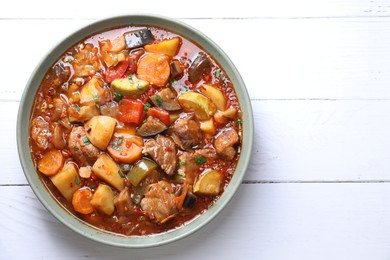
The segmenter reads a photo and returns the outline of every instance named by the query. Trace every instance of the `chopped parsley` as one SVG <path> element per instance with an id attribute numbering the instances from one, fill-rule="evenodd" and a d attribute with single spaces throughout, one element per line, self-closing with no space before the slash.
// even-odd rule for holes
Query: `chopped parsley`
<path id="1" fill-rule="evenodd" d="M 181 182 L 182 181 L 184 176 L 180 173 L 177 173 L 175 176 L 175 181 L 177 182 Z"/>
<path id="2" fill-rule="evenodd" d="M 149 108 L 152 106 L 148 103 L 145 103 L 144 105 L 144 109 L 147 113 L 149 110 Z"/>
<path id="3" fill-rule="evenodd" d="M 120 136 L 120 137 L 116 139 L 114 143 L 111 145 L 113 149 L 118 151 L 121 152 L 124 150 L 122 149 L 124 148 L 120 147 L 120 145 L 123 141 L 123 136 Z"/>
<path id="4" fill-rule="evenodd" d="M 119 152 L 123 152 L 123 148 L 118 146 L 114 144 L 112 146 L 113 149 L 119 151 Z"/>
<path id="5" fill-rule="evenodd" d="M 128 77 L 128 78 L 131 84 L 135 83 L 134 82 L 133 77 L 130 73 Z"/>
<path id="6" fill-rule="evenodd" d="M 157 94 L 155 96 L 157 97 L 155 99 L 158 106 L 158 107 L 162 108 L 162 102 L 163 102 L 161 97 Z"/>
<path id="7" fill-rule="evenodd" d="M 95 104 L 96 107 L 99 108 L 100 108 L 100 105 L 99 104 Z"/>
<path id="8" fill-rule="evenodd" d="M 118 138 L 117 139 L 114 144 L 117 146 L 119 146 L 123 141 L 123 136 L 121 136 Z"/>
<path id="9" fill-rule="evenodd" d="M 219 68 L 215 70 L 215 76 L 218 80 L 220 78 L 221 74 L 221 69 Z"/>
<path id="10" fill-rule="evenodd" d="M 238 120 L 236 120 L 237 125 L 241 126 L 242 125 L 242 121 Z"/>
<path id="11" fill-rule="evenodd" d="M 77 175 L 76 175 L 74 179 L 74 183 L 77 185 L 79 185 L 81 183 Z"/>
<path id="12" fill-rule="evenodd" d="M 79 151 L 79 148 L 78 147 L 74 147 L 74 151 L 77 151 L 75 152 Z"/>
<path id="13" fill-rule="evenodd" d="M 118 170 L 118 173 L 121 178 L 124 178 L 125 177 L 121 170 Z"/>
<path id="14" fill-rule="evenodd" d="M 203 164 L 207 162 L 207 159 L 203 156 L 199 156 L 194 158 L 195 162 L 199 165 Z"/>
<path id="15" fill-rule="evenodd" d="M 188 163 L 185 161 L 181 161 L 180 164 L 182 166 L 184 166 Z"/>
<path id="16" fill-rule="evenodd" d="M 75 104 L 75 108 L 76 112 L 79 112 L 80 110 L 80 108 L 78 104 Z"/>
<path id="17" fill-rule="evenodd" d="M 118 102 L 118 103 L 123 99 L 123 95 L 117 92 L 112 93 L 114 94 L 114 101 Z"/>
<path id="18" fill-rule="evenodd" d="M 92 144 L 91 143 L 87 136 L 83 136 L 82 139 L 83 143 L 86 145 Z"/>
<path id="19" fill-rule="evenodd" d="M 98 94 L 93 94 L 93 98 L 95 101 L 99 100 L 99 98 Z"/>
<path id="20" fill-rule="evenodd" d="M 180 88 L 180 92 L 188 92 L 189 90 L 189 88 L 185 86 L 183 86 Z"/>

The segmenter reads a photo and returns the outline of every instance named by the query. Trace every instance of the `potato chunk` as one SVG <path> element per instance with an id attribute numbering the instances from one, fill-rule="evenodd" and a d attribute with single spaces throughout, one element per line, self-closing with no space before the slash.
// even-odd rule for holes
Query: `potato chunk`
<path id="1" fill-rule="evenodd" d="M 71 163 L 68 163 L 63 167 L 61 171 L 52 177 L 51 176 L 51 180 L 56 187 L 64 197 L 66 199 L 71 202 L 73 195 L 73 193 L 77 190 L 82 186 L 75 164 Z"/>
<path id="2" fill-rule="evenodd" d="M 199 177 L 194 186 L 194 193 L 199 194 L 206 195 L 210 195 L 214 196 L 219 194 L 221 190 L 221 185 L 223 180 L 223 176 L 219 171 L 213 170 L 209 170 L 204 173 Z"/>
<path id="3" fill-rule="evenodd" d="M 191 91 L 179 95 L 178 100 L 181 106 L 185 112 L 193 112 L 195 113 L 195 117 L 200 120 L 207 120 L 216 112 L 216 108 L 214 104 L 210 101 L 210 99 L 203 95 L 199 93 Z"/>
<path id="4" fill-rule="evenodd" d="M 226 99 L 224 95 L 220 89 L 211 85 L 203 84 L 200 88 L 200 92 L 209 98 L 214 104 L 217 108 L 219 110 L 224 111 L 226 108 Z"/>
<path id="5" fill-rule="evenodd" d="M 104 83 L 102 79 L 95 76 L 85 84 L 82 88 L 80 94 L 80 104 L 83 105 L 90 105 L 94 106 L 95 104 L 100 102 L 104 93 L 104 89 L 101 87 L 105 84 Z"/>
<path id="6" fill-rule="evenodd" d="M 78 122 L 82 122 L 90 120 L 93 117 L 99 115 L 99 111 L 97 107 L 95 106 L 80 106 L 82 107 L 74 106 L 69 106 L 68 111 L 68 116 L 69 120 L 71 123 Z"/>
<path id="7" fill-rule="evenodd" d="M 106 154 L 101 154 L 94 164 L 92 168 L 93 173 L 94 173 L 100 178 L 115 188 L 120 191 L 124 189 L 125 184 L 124 183 L 124 176 L 119 167 L 111 157 L 110 157 Z"/>
<path id="8" fill-rule="evenodd" d="M 181 42 L 179 37 L 174 37 L 174 38 L 161 41 L 157 43 L 154 43 L 146 45 L 144 47 L 146 51 L 154 53 L 163 54 L 167 55 L 171 57 L 175 56 L 177 53 Z"/>
<path id="9" fill-rule="evenodd" d="M 94 117 L 89 120 L 89 121 L 85 123 L 84 128 L 87 136 L 91 143 L 95 146 L 102 150 L 106 149 L 110 141 L 115 129 L 116 121 L 114 118 L 107 116 L 94 116 Z"/>
<path id="10" fill-rule="evenodd" d="M 94 194 L 90 203 L 93 206 L 99 210 L 107 215 L 111 215 L 114 211 L 114 193 L 109 186 L 100 183 Z"/>

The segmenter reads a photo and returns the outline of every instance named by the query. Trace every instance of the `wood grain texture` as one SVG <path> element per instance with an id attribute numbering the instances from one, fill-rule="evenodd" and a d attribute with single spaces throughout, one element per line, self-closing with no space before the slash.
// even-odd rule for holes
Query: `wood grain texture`
<path id="1" fill-rule="evenodd" d="M 390 16 L 380 18 L 290 19 L 187 19 L 183 21 L 195 27 L 210 37 L 227 53 L 242 75 L 252 99 L 390 99 L 388 84 L 390 80 Z M 28 79 L 42 57 L 61 39 L 72 32 L 95 20 L 0 20 L 0 30 L 12 40 L 0 42 L 3 57 L 8 62 L 0 63 L 0 71 L 8 73 L 0 85 L 0 100 L 19 100 Z M 24 73 L 20 73 L 20 59 L 14 57 L 25 57 L 26 53 L 16 53 L 11 50 L 26 49 L 28 45 L 28 58 L 23 65 Z M 248 46 L 251 55 L 244 55 L 240 45 Z"/>
<path id="2" fill-rule="evenodd" d="M 390 162 L 389 158 L 390 130 L 390 5 L 388 0 L 298 0 L 255 1 L 245 0 L 238 2 L 201 0 L 194 2 L 149 0 L 147 4 L 120 0 L 110 3 L 70 0 L 65 2 L 13 0 L 0 2 L 1 61 L 0 66 L 0 156 L 2 164 L 0 178 L 0 259 L 235 259 L 264 259 L 277 260 L 328 259 L 390 259 Z M 137 13 L 156 13 L 177 18 L 203 32 L 216 42 L 230 57 L 242 75 L 252 100 L 255 125 L 254 149 L 248 171 L 238 192 L 220 215 L 204 228 L 189 237 L 168 245 L 142 250 L 127 250 L 99 244 L 75 234 L 50 215 L 37 199 L 25 179 L 17 155 L 15 130 L 18 105 L 27 80 L 40 60 L 50 48 L 65 36 L 97 19 L 130 12 Z"/>
<path id="3" fill-rule="evenodd" d="M 135 3 L 130 3 L 125 0 L 121 0 L 115 1 L 115 6 L 105 7 L 106 3 L 92 5 L 84 1 L 70 0 L 65 3 L 61 3 L 61 7 L 51 6 L 52 2 L 48 0 L 26 1 L 20 0 L 3 3 L 0 12 L 0 17 L 11 19 L 24 19 L 28 18 L 41 19 L 75 19 L 98 18 L 110 16 L 120 13 L 156 13 L 177 18 L 248 18 L 259 17 L 269 19 L 292 18 L 313 18 L 321 17 L 325 18 L 340 17 L 376 17 L 389 16 L 390 8 L 386 0 L 331 0 L 327 1 L 315 0 L 298 0 L 293 2 L 280 0 L 271 1 L 259 0 L 261 1 L 241 0 L 240 2 L 199 0 L 189 5 L 184 4 L 179 1 L 170 1 L 169 3 L 157 0 L 149 0 L 147 5 Z"/>
<path id="4" fill-rule="evenodd" d="M 2 238 L 0 244 L 0 259 L 25 259 L 26 244 L 29 246 L 28 259 L 167 259 L 209 259 L 352 259 L 387 259 L 389 255 L 390 225 L 390 199 L 390 184 L 269 184 L 255 185 L 249 184 L 241 186 L 238 192 L 226 209 L 204 228 L 192 235 L 177 242 L 155 248 L 131 250 L 121 249 L 103 245 L 81 237 L 61 224 L 46 211 L 37 200 L 29 187 L 0 187 L 0 209 Z"/>
<path id="5" fill-rule="evenodd" d="M 339 100 L 335 101 L 327 100 L 254 100 L 252 103 L 254 114 L 255 130 L 254 147 L 249 169 L 244 179 L 247 182 L 291 182 L 302 181 L 306 182 L 339 181 L 347 182 L 354 181 L 385 181 L 390 182 L 390 164 L 387 151 L 390 146 L 390 118 L 387 113 L 390 109 L 390 100 L 375 101 L 369 100 Z M 0 125 L 14 126 L 0 129 L 0 153 L 6 163 L 3 167 L 0 177 L 0 184 L 26 184 L 26 180 L 23 174 L 17 157 L 16 140 L 14 135 L 18 102 L 0 102 L 0 111 L 13 111 L 0 118 Z"/>

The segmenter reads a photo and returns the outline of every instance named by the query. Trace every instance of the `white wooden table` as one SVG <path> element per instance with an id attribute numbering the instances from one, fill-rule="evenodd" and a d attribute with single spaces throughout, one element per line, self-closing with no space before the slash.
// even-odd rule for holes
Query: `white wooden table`
<path id="1" fill-rule="evenodd" d="M 124 1 L 31 1 L 13 0 L 0 2 L 0 156 L 1 160 L 0 187 L 0 259 L 231 259 L 390 259 L 390 0 L 331 0 L 203 1 Z M 48 49 L 69 33 L 97 19 L 130 12 L 143 12 L 160 14 L 180 19 L 205 33 L 224 49 L 240 71 L 249 91 L 254 111 L 255 127 L 254 149 L 249 170 L 236 196 L 222 213 L 204 228 L 187 238 L 161 247 L 138 250 L 114 248 L 83 238 L 67 228 L 49 214 L 34 195 L 25 178 L 18 160 L 15 135 L 17 110 L 22 92 L 31 72 Z"/>

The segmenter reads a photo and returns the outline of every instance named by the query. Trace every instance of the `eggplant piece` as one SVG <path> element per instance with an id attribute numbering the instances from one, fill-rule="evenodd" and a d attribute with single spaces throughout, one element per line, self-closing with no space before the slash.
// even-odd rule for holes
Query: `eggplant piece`
<path id="1" fill-rule="evenodd" d="M 137 134 L 143 137 L 156 135 L 166 130 L 168 127 L 158 119 L 154 117 L 150 116 L 146 119 L 146 120 L 136 131 Z"/>
<path id="2" fill-rule="evenodd" d="M 172 79 L 178 79 L 182 77 L 184 70 L 184 68 L 181 63 L 177 60 L 173 60 L 170 64 L 170 75 Z"/>
<path id="3" fill-rule="evenodd" d="M 193 61 L 188 70 L 188 80 L 193 84 L 197 83 L 201 78 L 203 74 L 207 69 L 211 67 L 211 63 L 209 59 L 206 54 L 202 53 L 199 53 L 195 60 Z"/>
<path id="4" fill-rule="evenodd" d="M 193 208 L 195 205 L 197 199 L 195 195 L 190 192 L 188 192 L 187 191 L 186 196 L 183 203 L 183 207 L 188 208 Z"/>
<path id="5" fill-rule="evenodd" d="M 145 28 L 146 29 L 135 30 L 137 31 L 131 31 L 124 34 L 126 47 L 127 49 L 131 49 L 143 46 L 154 41 L 155 39 L 150 30 Z"/>
<path id="6" fill-rule="evenodd" d="M 169 88 L 163 88 L 158 94 L 154 95 L 151 96 L 150 99 L 154 105 L 162 108 L 168 111 L 174 111 L 179 110 L 182 108 L 177 100 L 177 97 L 175 93 Z"/>

